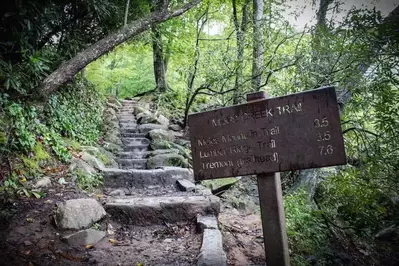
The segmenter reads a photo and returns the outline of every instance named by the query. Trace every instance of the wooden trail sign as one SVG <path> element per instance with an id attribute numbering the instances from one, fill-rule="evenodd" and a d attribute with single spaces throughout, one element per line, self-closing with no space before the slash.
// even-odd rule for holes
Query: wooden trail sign
<path id="1" fill-rule="evenodd" d="M 268 99 L 265 91 L 246 95 L 249 103 L 190 115 L 189 120 L 191 145 L 195 179 L 199 180 L 242 175 L 257 174 L 260 205 L 266 255 L 266 262 L 268 266 L 289 266 L 289 257 L 280 176 L 279 171 L 295 170 L 345 164 L 346 159 L 335 90 L 332 86 L 315 90 L 276 98 Z"/>
<path id="2" fill-rule="evenodd" d="M 333 86 L 275 98 L 258 100 L 244 104 L 189 115 L 190 138 L 193 160 L 193 166 L 196 180 L 208 179 L 295 170 L 345 164 L 346 159 L 335 90 Z"/>

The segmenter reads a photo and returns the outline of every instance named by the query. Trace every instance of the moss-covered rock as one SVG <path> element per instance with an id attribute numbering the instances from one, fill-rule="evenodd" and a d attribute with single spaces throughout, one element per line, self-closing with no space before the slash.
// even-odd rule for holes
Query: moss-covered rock
<path id="1" fill-rule="evenodd" d="M 147 162 L 147 167 L 151 169 L 157 168 L 165 166 L 173 166 L 189 168 L 189 165 L 186 159 L 182 156 L 178 154 L 170 153 L 166 153 L 168 154 L 160 154 L 150 157 Z"/>
<path id="2" fill-rule="evenodd" d="M 84 146 L 83 147 L 82 145 L 81 150 L 90 154 L 94 156 L 100 160 L 105 166 L 105 167 L 112 168 L 117 168 L 118 166 L 117 162 L 115 160 L 115 155 L 102 147 Z"/>
<path id="3" fill-rule="evenodd" d="M 150 139 L 155 141 L 162 140 L 170 142 L 172 142 L 175 140 L 175 136 L 169 131 L 162 129 L 154 129 L 150 131 L 149 130 L 148 136 Z"/>

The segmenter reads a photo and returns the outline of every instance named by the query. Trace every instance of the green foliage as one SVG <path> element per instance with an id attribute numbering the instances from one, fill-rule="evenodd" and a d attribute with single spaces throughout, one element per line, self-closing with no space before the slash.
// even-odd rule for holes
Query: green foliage
<path id="1" fill-rule="evenodd" d="M 12 150 L 28 154 L 31 152 L 37 156 L 42 156 L 46 157 L 46 151 L 44 146 L 48 146 L 62 161 L 68 161 L 71 157 L 70 151 L 64 137 L 71 138 L 69 146 L 76 150 L 80 143 L 88 144 L 95 143 L 99 138 L 102 121 L 103 100 L 90 84 L 86 81 L 78 79 L 74 84 L 66 86 L 65 91 L 52 95 L 49 100 L 44 106 L 39 108 L 28 103 L 24 103 L 10 99 L 7 94 L 2 94 L 0 103 L 5 115 L 2 121 L 6 126 L 10 133 L 12 147 L 6 147 L 6 136 L 3 136 L 2 149 Z"/>
<path id="2" fill-rule="evenodd" d="M 312 264 L 308 261 L 308 257 L 312 256 L 317 258 L 318 265 L 329 265 L 325 259 L 331 253 L 330 248 L 330 237 L 321 217 L 321 213 L 315 208 L 310 199 L 308 194 L 305 190 L 301 189 L 292 194 L 285 196 L 284 201 L 284 205 L 286 216 L 287 233 L 289 242 L 289 246 L 292 251 L 292 259 L 293 265 L 308 265 Z"/>
<path id="3" fill-rule="evenodd" d="M 44 112 L 48 118 L 46 122 L 49 127 L 60 133 L 63 137 L 67 137 L 77 141 L 83 144 L 89 144 L 98 140 L 102 121 L 103 104 L 102 99 L 91 84 L 84 80 L 79 80 L 72 85 L 68 85 L 66 89 L 60 93 L 51 96 Z"/>
<path id="4" fill-rule="evenodd" d="M 102 175 L 99 173 L 87 174 L 81 171 L 77 171 L 76 173 L 77 177 L 77 183 L 79 188 L 86 191 L 92 191 L 96 188 L 103 185 L 104 180 Z"/>

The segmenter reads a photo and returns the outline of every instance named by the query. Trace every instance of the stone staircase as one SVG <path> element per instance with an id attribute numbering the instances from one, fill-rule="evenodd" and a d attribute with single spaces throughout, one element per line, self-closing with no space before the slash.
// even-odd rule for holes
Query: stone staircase
<path id="1" fill-rule="evenodd" d="M 195 185 L 192 171 L 186 168 L 172 167 L 164 167 L 157 169 L 147 169 L 147 156 L 152 153 L 150 146 L 150 140 L 146 137 L 149 129 L 144 125 L 139 127 L 133 111 L 139 104 L 134 101 L 123 101 L 122 106 L 118 114 L 121 140 L 123 144 L 123 150 L 119 155 L 119 169 L 103 169 L 105 192 L 108 196 L 104 206 L 107 213 L 111 215 L 111 219 L 129 228 L 127 234 L 132 235 L 136 230 L 149 232 L 146 235 L 152 235 L 160 230 L 167 230 L 172 225 L 181 226 L 182 224 L 189 225 L 199 228 L 194 234 L 186 237 L 195 239 L 199 233 L 203 235 L 202 240 L 198 245 L 197 254 L 190 250 L 190 255 L 195 257 L 194 262 L 183 262 L 178 259 L 179 254 L 176 254 L 176 260 L 169 259 L 168 262 L 149 260 L 143 265 L 170 265 L 198 265 L 226 265 L 227 261 L 222 245 L 221 235 L 217 225 L 217 219 L 220 209 L 220 202 L 218 197 L 212 195 L 210 191 L 199 185 Z M 161 249 L 166 246 L 157 238 L 151 239 L 154 248 Z M 130 262 L 120 261 L 120 265 L 137 265 Z M 110 256 L 116 255 L 121 249 L 110 251 Z M 134 248 L 130 244 L 130 249 Z M 176 241 L 180 238 L 176 237 Z"/>

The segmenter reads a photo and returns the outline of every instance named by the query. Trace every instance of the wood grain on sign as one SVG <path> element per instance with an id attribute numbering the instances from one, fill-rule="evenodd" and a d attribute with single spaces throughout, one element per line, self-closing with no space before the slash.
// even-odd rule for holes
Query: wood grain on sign
<path id="1" fill-rule="evenodd" d="M 268 173 L 345 164 L 346 159 L 337 101 L 334 87 L 328 87 L 320 89 L 264 100 L 189 115 L 189 123 L 191 146 L 193 158 L 193 166 L 196 180 L 200 180 L 263 173 Z"/>

